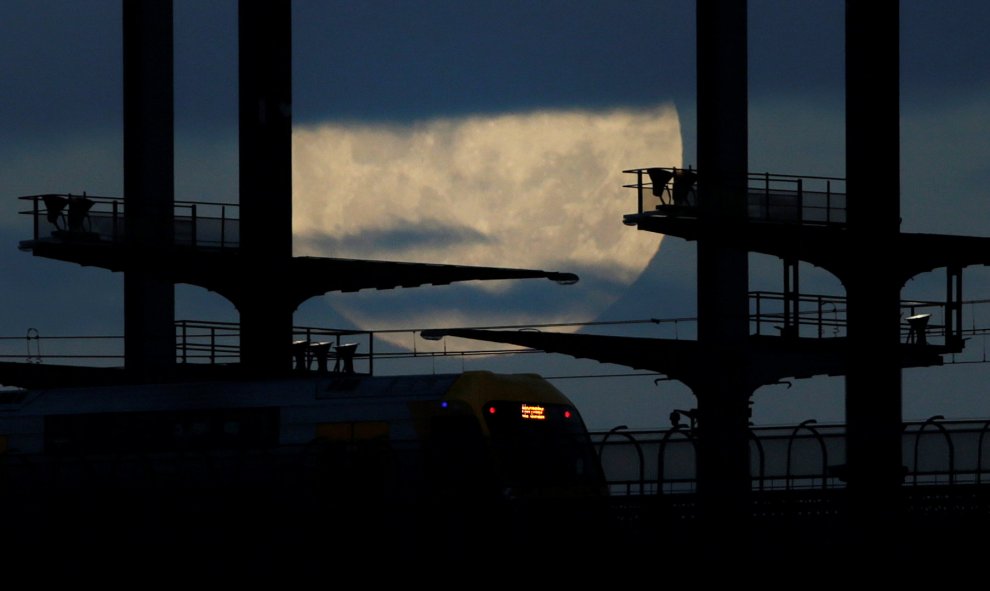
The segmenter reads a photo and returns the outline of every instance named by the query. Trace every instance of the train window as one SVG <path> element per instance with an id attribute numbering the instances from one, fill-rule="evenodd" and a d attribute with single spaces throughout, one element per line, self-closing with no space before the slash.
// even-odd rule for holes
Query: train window
<path id="1" fill-rule="evenodd" d="M 278 408 L 236 408 L 232 409 L 209 409 L 182 411 L 161 411 L 67 415 L 50 415 L 45 418 L 45 448 L 48 453 L 93 453 L 152 452 L 269 447 L 276 445 L 278 438 Z"/>
<path id="2" fill-rule="evenodd" d="M 322 439 L 336 441 L 352 442 L 362 440 L 368 440 L 389 437 L 389 428 L 388 423 L 380 421 L 364 422 L 321 423 L 316 426 L 316 437 Z"/>
<path id="3" fill-rule="evenodd" d="M 562 404 L 539 404 L 499 401 L 485 405 L 484 416 L 489 429 L 492 445 L 505 486 L 521 490 L 554 488 L 597 483 L 600 479 L 597 460 L 583 423 L 573 408 Z"/>

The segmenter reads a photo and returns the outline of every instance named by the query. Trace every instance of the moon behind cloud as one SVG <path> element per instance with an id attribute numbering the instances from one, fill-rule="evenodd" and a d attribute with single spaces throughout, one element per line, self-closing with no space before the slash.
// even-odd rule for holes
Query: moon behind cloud
<path id="1" fill-rule="evenodd" d="M 293 227 L 296 255 L 527 268 L 575 272 L 583 278 L 578 285 L 563 288 L 537 280 L 473 282 L 440 287 L 330 295 L 325 299 L 335 310 L 359 327 L 373 329 L 579 321 L 589 319 L 612 303 L 640 275 L 658 249 L 660 237 L 624 226 L 621 215 L 636 211 L 636 192 L 621 187 L 635 180 L 624 169 L 658 165 L 679 167 L 682 153 L 679 119 L 672 104 L 648 110 L 556 111 L 424 121 L 411 125 L 324 124 L 294 129 L 293 150 L 294 174 Z"/>

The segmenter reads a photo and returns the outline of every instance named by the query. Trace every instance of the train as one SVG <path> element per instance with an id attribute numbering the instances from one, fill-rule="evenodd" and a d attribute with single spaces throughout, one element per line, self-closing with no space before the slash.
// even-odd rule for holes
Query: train
<path id="1" fill-rule="evenodd" d="M 15 390 L 0 393 L 0 501 L 18 510 L 7 520 L 2 543 L 19 548 L 59 548 L 130 554 L 129 563 L 182 548 L 188 565 L 190 548 L 202 547 L 197 556 L 235 556 L 280 555 L 295 562 L 316 551 L 340 556 L 364 547 L 409 556 L 425 550 L 451 553 L 500 539 L 567 541 L 599 520 L 608 492 L 599 458 L 577 407 L 540 375 L 468 371 L 463 373 L 389 376 L 332 373 L 265 380 L 232 380 Z M 79 564 L 94 565 L 92 554 Z"/>

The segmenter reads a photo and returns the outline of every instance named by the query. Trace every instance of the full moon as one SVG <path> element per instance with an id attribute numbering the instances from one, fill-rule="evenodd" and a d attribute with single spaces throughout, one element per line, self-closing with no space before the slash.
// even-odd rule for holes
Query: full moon
<path id="1" fill-rule="evenodd" d="M 539 269 L 577 273 L 582 279 L 576 286 L 560 287 L 544 280 L 473 281 L 455 285 L 328 295 L 323 299 L 340 314 L 363 329 L 526 324 L 591 320 L 639 276 L 659 247 L 661 237 L 622 225 L 622 215 L 637 211 L 636 192 L 621 186 L 636 179 L 622 170 L 650 166 L 680 166 L 682 150 L 678 114 L 672 105 L 645 110 L 551 111 L 432 120 L 404 126 L 328 124 L 295 128 L 293 142 L 294 178 L 293 227 L 296 255 Z"/>

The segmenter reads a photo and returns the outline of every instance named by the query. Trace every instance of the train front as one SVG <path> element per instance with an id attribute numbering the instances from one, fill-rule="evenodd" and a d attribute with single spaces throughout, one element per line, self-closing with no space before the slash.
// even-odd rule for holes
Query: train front
<path id="1" fill-rule="evenodd" d="M 488 491 L 498 507 L 500 518 L 507 518 L 501 526 L 510 526 L 530 540 L 550 535 L 561 538 L 580 533 L 584 535 L 603 524 L 607 489 L 600 462 L 580 413 L 570 400 L 546 380 L 536 374 L 496 374 L 488 372 L 466 372 L 452 386 L 445 399 L 453 410 L 457 407 L 468 408 L 480 429 L 481 438 L 474 444 L 469 444 L 462 429 L 457 438 L 449 438 L 458 456 L 485 457 L 486 466 L 478 464 L 476 471 L 468 467 L 468 462 L 457 462 L 457 481 L 471 480 L 475 491 Z M 444 438 L 439 431 L 434 431 L 434 449 Z"/>

